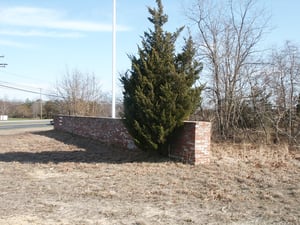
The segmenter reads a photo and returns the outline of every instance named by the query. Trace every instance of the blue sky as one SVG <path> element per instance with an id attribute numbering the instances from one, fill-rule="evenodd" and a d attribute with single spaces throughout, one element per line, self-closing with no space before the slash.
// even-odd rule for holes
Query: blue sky
<path id="1" fill-rule="evenodd" d="M 1 5 L 0 12 L 0 55 L 5 55 L 5 58 L 0 58 L 0 63 L 7 63 L 7 68 L 0 68 L 0 84 L 38 92 L 41 88 L 43 93 L 50 91 L 66 72 L 67 68 L 71 70 L 76 69 L 82 72 L 94 73 L 101 84 L 103 91 L 111 92 L 112 60 L 112 36 L 111 32 L 112 14 L 112 0 L 12 0 L 0 0 Z M 135 54 L 144 31 L 152 27 L 147 19 L 148 15 L 147 6 L 155 6 L 155 0 L 117 0 L 117 77 L 131 67 L 127 54 Z M 276 45 L 280 46 L 288 39 L 300 45 L 300 30 L 297 26 L 300 19 L 300 0 L 269 0 L 261 1 L 272 16 L 271 21 L 272 31 L 266 38 L 264 43 L 269 46 Z M 170 18 L 165 30 L 172 31 L 188 22 L 184 14 L 184 8 L 188 8 L 194 0 L 163 0 L 164 9 Z M 32 100 L 38 99 L 39 95 L 9 89 L 0 86 L 0 98 L 17 99 L 24 100 L 28 98 Z M 121 88 L 117 81 L 117 94 L 121 95 Z"/>

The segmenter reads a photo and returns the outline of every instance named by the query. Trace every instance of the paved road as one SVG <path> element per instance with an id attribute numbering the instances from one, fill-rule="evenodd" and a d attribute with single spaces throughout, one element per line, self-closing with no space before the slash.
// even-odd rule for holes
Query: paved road
<path id="1" fill-rule="evenodd" d="M 9 134 L 17 132 L 23 132 L 37 130 L 53 129 L 53 126 L 49 124 L 51 120 L 19 120 L 17 121 L 0 121 L 0 134 Z"/>

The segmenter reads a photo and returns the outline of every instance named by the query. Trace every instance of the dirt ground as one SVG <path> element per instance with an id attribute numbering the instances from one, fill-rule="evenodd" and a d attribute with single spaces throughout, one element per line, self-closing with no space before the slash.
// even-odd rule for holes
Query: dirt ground
<path id="1" fill-rule="evenodd" d="M 127 151 L 113 147 L 106 147 L 95 141 L 88 140 L 52 130 L 21 133 L 8 133 L 0 135 L 0 224 L 17 225 L 48 224 L 80 225 L 99 224 L 126 224 L 137 225 L 162 224 L 300 224 L 300 161 L 294 159 L 285 147 L 277 148 L 252 148 L 248 146 L 233 147 L 214 144 L 212 148 L 212 162 L 208 165 L 193 166 L 171 161 L 137 151 Z"/>

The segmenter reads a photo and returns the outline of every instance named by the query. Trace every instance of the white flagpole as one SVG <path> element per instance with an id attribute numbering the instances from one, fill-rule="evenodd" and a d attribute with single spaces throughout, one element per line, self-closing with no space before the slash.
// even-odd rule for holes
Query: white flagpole
<path id="1" fill-rule="evenodd" d="M 112 118 L 115 118 L 115 88 L 116 70 L 116 0 L 113 0 L 113 13 L 112 30 Z"/>

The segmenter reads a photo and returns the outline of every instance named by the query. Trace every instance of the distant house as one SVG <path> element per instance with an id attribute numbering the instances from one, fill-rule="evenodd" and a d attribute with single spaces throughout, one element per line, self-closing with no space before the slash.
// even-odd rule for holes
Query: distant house
<path id="1" fill-rule="evenodd" d="M 0 121 L 8 120 L 8 116 L 6 115 L 0 115 Z"/>

